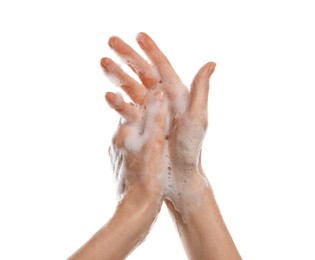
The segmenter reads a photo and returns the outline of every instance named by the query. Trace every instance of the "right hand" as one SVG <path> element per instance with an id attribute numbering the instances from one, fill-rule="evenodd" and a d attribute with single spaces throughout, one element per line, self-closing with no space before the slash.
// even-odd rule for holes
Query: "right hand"
<path id="1" fill-rule="evenodd" d="M 195 210 L 201 203 L 200 199 L 203 189 L 211 189 L 208 181 L 202 170 L 201 163 L 201 155 L 202 143 L 206 133 L 208 122 L 207 108 L 208 104 L 209 80 L 215 68 L 215 62 L 209 62 L 200 69 L 192 82 L 190 92 L 180 79 L 168 60 L 149 36 L 145 34 L 141 34 L 138 38 L 139 45 L 150 59 L 157 70 L 159 75 L 158 81 L 162 83 L 162 88 L 167 95 L 170 103 L 169 108 L 170 124 L 166 134 L 169 143 L 169 158 L 168 177 L 169 183 L 166 192 L 165 197 L 171 201 L 176 210 L 183 214 L 185 214 Z"/>

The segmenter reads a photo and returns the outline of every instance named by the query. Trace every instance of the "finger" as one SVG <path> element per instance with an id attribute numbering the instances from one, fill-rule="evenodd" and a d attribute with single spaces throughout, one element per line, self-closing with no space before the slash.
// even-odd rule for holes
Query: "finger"
<path id="1" fill-rule="evenodd" d="M 143 50 L 151 61 L 156 67 L 162 79 L 162 80 L 173 81 L 180 81 L 179 77 L 178 76 L 172 67 L 170 63 L 166 57 L 161 51 L 152 39 L 146 34 L 142 32 L 137 35 L 137 40 L 139 45 Z"/>
<path id="2" fill-rule="evenodd" d="M 102 58 L 101 61 L 101 66 L 107 77 L 116 85 L 120 86 L 128 95 L 134 102 L 139 104 L 144 98 L 146 94 L 146 90 L 144 87 L 131 77 L 122 70 L 119 65 L 118 65 L 110 59 L 108 58 Z"/>
<path id="3" fill-rule="evenodd" d="M 116 52 L 118 56 L 120 56 L 127 65 L 129 65 L 138 76 L 143 84 L 147 87 L 149 88 L 153 86 L 157 83 L 157 80 L 152 71 L 152 67 L 135 51 L 127 44 L 124 41 L 117 37 L 114 36 L 109 39 L 109 46 Z"/>
<path id="4" fill-rule="evenodd" d="M 190 99 L 188 107 L 188 112 L 192 115 L 198 115 L 198 113 L 204 113 L 204 111 L 207 111 L 208 101 L 209 85 L 209 81 L 210 77 L 214 71 L 216 64 L 213 62 L 209 62 L 203 66 L 196 75 L 192 83 L 191 88 L 190 95 Z"/>
<path id="5" fill-rule="evenodd" d="M 159 137 L 163 137 L 163 141 L 164 140 L 167 117 L 167 100 L 163 92 L 156 92 L 148 101 L 148 103 L 146 107 L 146 114 L 145 131 L 151 131 L 156 133 Z"/>
<path id="6" fill-rule="evenodd" d="M 117 111 L 123 118 L 129 122 L 134 122 L 138 119 L 140 114 L 136 107 L 135 107 L 130 104 L 126 103 L 123 99 L 121 95 L 110 92 L 107 92 L 105 96 L 105 98 L 110 107 Z"/>

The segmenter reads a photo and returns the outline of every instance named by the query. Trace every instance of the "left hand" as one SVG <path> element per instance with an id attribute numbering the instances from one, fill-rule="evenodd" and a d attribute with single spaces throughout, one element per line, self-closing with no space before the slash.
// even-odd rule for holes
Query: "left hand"
<path id="1" fill-rule="evenodd" d="M 111 108 L 115 109 L 122 117 L 117 130 L 112 139 L 112 144 L 110 148 L 110 154 L 114 171 L 118 184 L 118 189 L 119 195 L 123 195 L 127 193 L 131 190 L 138 190 L 141 195 L 158 196 L 162 199 L 165 185 L 162 174 L 164 170 L 162 162 L 165 155 L 165 126 L 167 111 L 167 100 L 163 92 L 158 89 L 148 89 L 141 98 L 141 100 L 134 97 L 134 101 L 138 101 L 136 106 L 125 102 L 121 95 L 108 92 L 105 96 L 106 100 Z M 113 62 L 107 58 L 102 58 L 101 64 L 106 74 L 119 73 L 121 69 Z"/>

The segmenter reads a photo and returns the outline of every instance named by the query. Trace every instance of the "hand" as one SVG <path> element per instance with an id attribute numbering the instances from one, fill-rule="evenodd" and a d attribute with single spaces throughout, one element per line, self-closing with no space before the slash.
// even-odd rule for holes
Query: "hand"
<path id="1" fill-rule="evenodd" d="M 162 175 L 164 167 L 161 162 L 165 156 L 166 145 L 165 136 L 165 127 L 167 111 L 167 100 L 163 92 L 156 88 L 152 88 L 145 91 L 143 96 L 139 95 L 142 86 L 139 85 L 138 94 L 132 98 L 138 105 L 132 105 L 124 101 L 121 95 L 108 92 L 105 97 L 109 105 L 119 113 L 122 117 L 115 135 L 112 140 L 112 145 L 110 149 L 111 158 L 116 176 L 120 187 L 119 192 L 122 197 L 112 218 L 84 245 L 68 259 L 125 259 L 144 239 L 149 232 L 160 210 L 162 204 L 165 184 L 165 179 Z M 116 75 L 122 72 L 120 68 L 108 58 L 102 58 L 101 64 L 107 75 Z"/>
<path id="2" fill-rule="evenodd" d="M 168 141 L 170 165 L 168 169 L 168 176 L 169 184 L 165 195 L 173 204 L 177 211 L 181 213 L 183 218 L 187 214 L 200 206 L 200 194 L 204 188 L 210 188 L 209 184 L 201 168 L 201 148 L 208 124 L 207 111 L 209 84 L 209 80 L 215 68 L 215 63 L 211 62 L 204 65 L 199 71 L 192 82 L 190 93 L 182 82 L 167 59 L 150 37 L 145 34 L 139 34 L 138 41 L 141 47 L 157 69 L 159 76 L 159 81 L 162 82 L 162 88 L 168 96 L 170 103 L 169 109 L 170 113 L 170 124 L 166 134 Z"/>
<path id="3" fill-rule="evenodd" d="M 119 183 L 121 199 L 112 218 L 84 245 L 69 258 L 74 260 L 87 259 L 124 259 L 142 242 L 149 232 L 160 210 L 163 200 L 164 188 L 165 184 L 160 176 L 162 171 L 161 164 L 165 150 L 165 139 L 164 135 L 167 103 L 162 92 L 155 90 L 149 90 L 140 105 L 136 106 L 126 103 L 120 95 L 108 92 L 105 96 L 108 104 L 122 116 L 117 131 L 112 140 L 112 145 L 110 151 L 115 172 Z M 105 63 L 110 62 L 108 59 L 103 59 L 101 64 Z"/>
<path id="4" fill-rule="evenodd" d="M 192 211 L 199 203 L 197 199 L 202 188 L 209 188 L 206 178 L 203 174 L 201 169 L 200 158 L 202 142 L 207 128 L 207 103 L 209 87 L 209 79 L 215 68 L 215 63 L 209 62 L 200 69 L 192 83 L 191 91 L 189 92 L 176 73 L 167 59 L 148 35 L 141 33 L 137 35 L 137 41 L 152 63 L 151 65 L 146 61 L 128 45 L 117 37 L 112 37 L 109 41 L 110 46 L 132 69 L 139 77 L 143 85 L 140 84 L 120 69 L 119 66 L 112 62 L 108 62 L 103 64 L 105 71 L 113 80 L 118 85 L 130 96 L 133 101 L 139 104 L 146 96 L 148 91 L 158 88 L 163 91 L 169 100 L 168 117 L 165 133 L 165 138 L 168 142 L 168 149 L 163 164 L 167 166 L 164 171 L 168 181 L 165 192 L 165 197 L 173 203 L 176 209 L 182 213 Z"/>
<path id="5" fill-rule="evenodd" d="M 157 89 L 149 89 L 146 94 L 136 106 L 125 102 L 121 95 L 108 92 L 105 96 L 106 100 L 111 108 L 115 109 L 122 117 L 117 130 L 112 140 L 112 144 L 109 150 L 115 176 L 119 186 L 118 191 L 120 196 L 127 193 L 132 189 L 137 189 L 143 198 L 144 194 L 157 196 L 161 199 L 163 196 L 165 184 L 161 175 L 163 171 L 163 167 L 161 163 L 163 160 L 165 152 L 165 135 L 164 135 L 167 110 L 167 101 L 163 93 Z M 102 66 L 107 69 L 111 68 L 115 71 L 116 66 L 111 60 L 104 58 L 101 62 Z"/>

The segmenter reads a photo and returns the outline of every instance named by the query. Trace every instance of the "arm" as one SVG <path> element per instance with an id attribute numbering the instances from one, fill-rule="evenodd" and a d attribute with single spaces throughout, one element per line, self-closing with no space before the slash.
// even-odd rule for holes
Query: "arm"
<path id="1" fill-rule="evenodd" d="M 186 252 L 189 259 L 241 259 L 241 258 L 231 237 L 221 215 L 213 193 L 210 187 L 198 192 L 200 200 L 200 204 L 197 210 L 186 212 L 184 216 L 174 208 L 173 203 L 168 200 L 165 200 L 167 206 L 175 224 L 176 224 L 181 239 Z M 200 183 L 201 188 L 204 184 Z M 200 174 L 196 172 L 195 175 Z"/>
<path id="2" fill-rule="evenodd" d="M 134 191 L 129 191 L 119 203 L 113 216 L 91 239 L 69 258 L 69 260 L 103 259 L 101 260 L 123 259 L 133 251 L 143 240 L 149 232 L 152 224 L 156 218 L 161 206 L 161 202 L 150 193 L 146 194 L 140 193 L 138 189 Z"/>
<path id="3" fill-rule="evenodd" d="M 207 107 L 209 87 L 209 79 L 215 68 L 215 63 L 209 62 L 200 69 L 193 82 L 190 91 L 185 87 L 167 59 L 148 35 L 140 33 L 137 38 L 138 43 L 151 62 L 152 66 L 148 63 L 128 45 L 116 37 L 112 37 L 109 42 L 110 46 L 137 74 L 143 85 L 149 88 L 159 87 L 166 93 L 169 102 L 168 111 L 168 121 L 170 125 L 166 128 L 167 150 L 165 164 L 169 166 L 164 170 L 167 180 L 166 188 L 164 193 L 165 201 L 176 224 L 186 252 L 190 259 L 241 259 L 221 216 L 209 183 L 201 168 L 200 158 L 202 142 L 206 132 L 207 124 Z M 131 80 L 129 76 L 123 75 L 118 68 L 115 73 L 111 73 L 119 84 L 131 98 L 138 96 L 140 101 L 144 93 L 137 91 L 138 85 Z M 108 72 L 109 65 L 104 64 L 104 70 Z"/>
<path id="4" fill-rule="evenodd" d="M 170 151 L 173 173 L 179 186 L 183 186 L 186 192 L 181 197 L 171 194 L 169 196 L 166 203 L 179 231 L 182 242 L 189 259 L 223 259 L 232 260 L 241 258 L 221 215 L 210 184 L 206 176 L 203 171 L 201 161 L 201 154 L 202 142 L 205 135 L 208 123 L 207 118 L 207 107 L 209 87 L 209 80 L 215 68 L 215 63 L 208 63 L 199 70 L 192 83 L 186 111 L 178 116 L 178 119 L 173 122 L 175 129 L 170 136 Z M 188 144 L 182 140 L 191 140 Z M 186 176 L 184 182 L 182 176 Z"/>
<path id="5" fill-rule="evenodd" d="M 119 188 L 121 199 L 113 216 L 106 225 L 99 230 L 91 239 L 69 258 L 70 260 L 89 259 L 97 260 L 100 259 L 123 259 L 128 255 L 144 240 L 156 218 L 160 210 L 163 200 L 164 187 L 163 178 L 161 178 L 162 167 L 161 162 L 164 158 L 165 144 L 164 132 L 166 117 L 166 104 L 163 94 L 157 91 L 147 91 L 145 98 L 139 106 L 134 106 L 125 102 L 121 96 L 110 92 L 105 95 L 106 100 L 110 106 L 119 113 L 122 117 L 117 130 L 112 140 L 113 144 L 110 148 L 110 154 L 114 172 Z M 116 70 L 117 66 L 105 57 L 101 62 L 110 66 L 109 71 Z"/>

